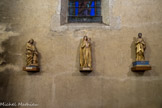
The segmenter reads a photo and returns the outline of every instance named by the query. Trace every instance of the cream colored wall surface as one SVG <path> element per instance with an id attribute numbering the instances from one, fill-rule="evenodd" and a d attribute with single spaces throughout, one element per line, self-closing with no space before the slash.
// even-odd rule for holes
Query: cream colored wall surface
<path id="1" fill-rule="evenodd" d="M 61 0 L 0 0 L 0 79 L 0 102 L 13 103 L 13 102 L 34 103 L 39 105 L 33 108 L 162 108 L 162 37 L 162 0 L 109 0 L 110 18 L 109 16 L 110 25 L 98 24 L 68 24 L 60 25 L 60 6 Z M 135 59 L 134 42 L 139 32 L 143 33 L 143 36 L 146 42 L 147 47 L 146 52 L 146 60 L 149 60 L 153 70 L 143 73 L 136 73 L 131 71 L 132 63 Z M 79 47 L 80 41 L 85 34 L 92 38 L 93 68 L 93 72 L 86 74 L 79 73 Z M 24 65 L 25 67 L 25 43 L 32 37 L 36 42 L 36 46 L 39 52 L 41 72 L 37 73 L 29 73 L 21 70 Z M 16 106 L 19 108 L 25 108 L 22 106 Z"/>

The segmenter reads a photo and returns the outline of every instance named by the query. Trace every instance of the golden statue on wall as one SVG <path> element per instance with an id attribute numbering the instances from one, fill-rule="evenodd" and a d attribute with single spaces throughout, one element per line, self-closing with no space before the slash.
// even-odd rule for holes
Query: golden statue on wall
<path id="1" fill-rule="evenodd" d="M 25 66 L 24 70 L 29 71 L 39 71 L 38 62 L 38 52 L 35 46 L 35 43 L 33 39 L 31 39 L 27 42 L 26 47 L 26 68 Z"/>
<path id="2" fill-rule="evenodd" d="M 27 64 L 25 65 L 29 66 L 33 65 L 38 66 L 38 53 L 34 44 L 34 40 L 32 39 L 31 39 L 27 42 L 26 49 L 26 60 Z"/>
<path id="3" fill-rule="evenodd" d="M 91 38 L 89 38 L 86 36 L 84 36 L 82 42 L 81 40 L 80 49 L 80 71 L 84 71 L 82 72 L 86 71 L 90 71 L 88 72 L 92 71 L 92 62 L 91 47 Z"/>
<path id="4" fill-rule="evenodd" d="M 133 63 L 132 71 L 137 72 L 141 72 L 142 71 L 143 72 L 147 70 L 151 70 L 151 65 L 150 67 L 149 61 L 145 61 L 145 55 L 144 55 L 146 47 L 146 44 L 143 38 L 142 37 L 142 33 L 138 33 L 138 37 L 135 43 L 136 49 L 136 61 L 134 62 Z"/>
<path id="5" fill-rule="evenodd" d="M 142 37 L 142 33 L 140 33 L 139 32 L 138 37 L 135 43 L 136 47 L 136 61 L 144 61 L 145 59 L 144 53 L 146 48 L 146 45 L 144 39 Z"/>

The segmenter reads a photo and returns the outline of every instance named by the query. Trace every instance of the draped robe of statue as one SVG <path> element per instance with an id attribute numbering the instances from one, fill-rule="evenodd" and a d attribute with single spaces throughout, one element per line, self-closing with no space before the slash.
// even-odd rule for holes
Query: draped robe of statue
<path id="1" fill-rule="evenodd" d="M 136 42 L 136 61 L 144 61 L 145 59 L 144 53 L 146 48 L 146 45 L 143 39 L 144 38 L 138 38 Z"/>
<path id="2" fill-rule="evenodd" d="M 81 43 L 80 48 L 80 67 L 81 69 L 86 68 L 87 68 L 91 69 L 92 67 L 92 63 L 91 50 L 91 46 L 90 39 L 89 39 L 86 37 L 84 37 Z"/>
<path id="3" fill-rule="evenodd" d="M 38 66 L 38 53 L 34 44 L 34 40 L 30 39 L 32 40 L 29 40 L 26 46 L 26 62 L 27 64 L 25 65 L 29 66 L 33 65 Z"/>

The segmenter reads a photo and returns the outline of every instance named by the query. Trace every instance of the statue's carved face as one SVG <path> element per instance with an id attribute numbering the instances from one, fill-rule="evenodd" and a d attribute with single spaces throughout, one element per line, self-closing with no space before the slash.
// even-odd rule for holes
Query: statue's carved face
<path id="1" fill-rule="evenodd" d="M 142 38 L 142 33 L 139 33 L 138 36 L 140 38 Z"/>
<path id="2" fill-rule="evenodd" d="M 84 35 L 83 40 L 87 40 L 86 41 L 89 39 L 87 38 L 89 37 L 85 36 Z"/>
<path id="3" fill-rule="evenodd" d="M 34 42 L 33 38 L 32 40 L 31 38 L 29 41 L 30 44 L 33 44 Z"/>

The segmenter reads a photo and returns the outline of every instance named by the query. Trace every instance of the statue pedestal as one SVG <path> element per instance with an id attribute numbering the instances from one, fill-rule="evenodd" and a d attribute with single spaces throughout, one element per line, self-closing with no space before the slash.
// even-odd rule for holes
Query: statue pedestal
<path id="1" fill-rule="evenodd" d="M 80 72 L 92 72 L 92 69 L 87 67 L 88 68 L 84 68 L 80 69 Z"/>
<path id="2" fill-rule="evenodd" d="M 40 70 L 41 69 L 37 66 L 32 65 L 30 66 L 23 67 L 23 70 L 29 72 L 39 72 Z"/>
<path id="3" fill-rule="evenodd" d="M 133 63 L 133 67 L 130 69 L 134 72 L 143 72 L 149 70 L 151 70 L 151 64 L 150 66 L 149 61 L 136 61 L 134 62 Z"/>

